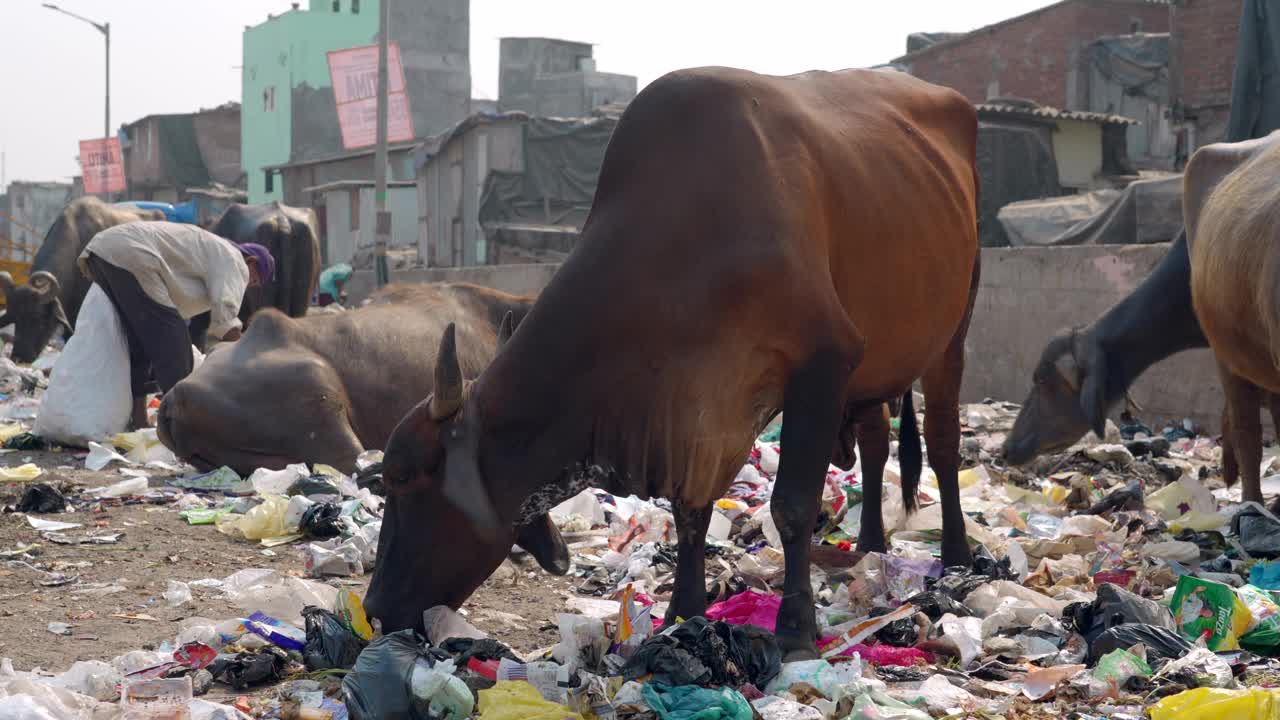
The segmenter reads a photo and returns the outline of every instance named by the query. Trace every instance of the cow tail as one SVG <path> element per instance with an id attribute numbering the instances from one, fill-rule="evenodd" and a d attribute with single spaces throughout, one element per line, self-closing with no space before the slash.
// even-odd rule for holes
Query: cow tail
<path id="1" fill-rule="evenodd" d="M 920 436 L 918 431 L 915 411 L 913 405 L 913 391 L 909 387 L 903 398 L 901 407 L 898 454 L 901 473 L 901 483 L 904 507 L 908 513 L 914 512 L 918 505 L 917 497 L 922 470 L 923 456 Z"/>

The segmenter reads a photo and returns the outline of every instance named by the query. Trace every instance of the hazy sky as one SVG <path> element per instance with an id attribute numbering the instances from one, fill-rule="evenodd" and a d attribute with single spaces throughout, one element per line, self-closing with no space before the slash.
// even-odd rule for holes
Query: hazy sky
<path id="1" fill-rule="evenodd" d="M 709 64 L 730 65 L 776 74 L 879 64 L 904 53 L 906 34 L 916 31 L 965 31 L 1049 4 L 1049 0 L 987 0 L 977 3 L 948 0 L 788 0 L 651 0 L 625 3 L 614 0 L 473 0 L 471 6 L 471 53 L 474 97 L 497 98 L 498 37 L 512 35 L 550 36 L 594 43 L 598 69 L 637 75 L 641 86 L 672 69 Z M 185 112 L 240 99 L 241 35 L 243 28 L 289 8 L 289 0 L 57 0 L 59 6 L 112 26 L 112 129 L 149 114 Z M 103 124 L 103 43 L 101 34 L 88 25 L 42 7 L 40 0 L 0 0 L 0 149 L 6 154 L 6 180 L 65 180 L 77 173 L 78 140 L 101 136 Z"/>

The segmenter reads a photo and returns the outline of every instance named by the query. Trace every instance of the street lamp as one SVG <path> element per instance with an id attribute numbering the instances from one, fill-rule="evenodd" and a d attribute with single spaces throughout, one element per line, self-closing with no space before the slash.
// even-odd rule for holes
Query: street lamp
<path id="1" fill-rule="evenodd" d="M 42 3 L 43 7 L 75 18 L 91 25 L 105 36 L 105 97 L 104 120 L 104 138 L 108 140 L 111 136 L 110 109 L 110 23 L 98 23 L 50 3 Z M 103 186 L 105 191 L 107 180 L 108 165 L 103 163 Z"/>

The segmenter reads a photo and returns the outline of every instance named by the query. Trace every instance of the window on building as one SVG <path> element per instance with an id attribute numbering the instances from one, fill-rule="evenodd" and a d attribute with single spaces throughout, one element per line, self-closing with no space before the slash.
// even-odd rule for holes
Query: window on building
<path id="1" fill-rule="evenodd" d="M 1130 34 L 1134 34 L 1139 33 L 1143 31 L 1143 23 L 1141 19 L 1131 18 L 1129 30 Z"/>
<path id="2" fill-rule="evenodd" d="M 358 14 L 360 10 L 360 0 L 350 0 L 350 6 L 352 14 Z"/>
<path id="3" fill-rule="evenodd" d="M 274 176 L 272 171 L 269 169 L 264 171 L 264 192 L 269 193 L 274 192 Z"/>
<path id="4" fill-rule="evenodd" d="M 340 13 L 340 0 L 333 0 L 332 5 L 332 12 L 336 13 Z"/>
<path id="5" fill-rule="evenodd" d="M 267 112 L 273 111 L 275 106 L 275 90 L 274 86 L 269 86 L 263 90 L 263 110 Z"/>

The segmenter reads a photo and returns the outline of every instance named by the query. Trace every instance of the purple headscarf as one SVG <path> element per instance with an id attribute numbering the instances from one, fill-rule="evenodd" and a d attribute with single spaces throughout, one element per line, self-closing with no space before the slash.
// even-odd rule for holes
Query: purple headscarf
<path id="1" fill-rule="evenodd" d="M 254 258 L 260 276 L 263 283 L 271 282 L 275 273 L 275 259 L 267 248 L 261 245 L 253 243 L 244 243 L 236 245 L 246 258 Z"/>

